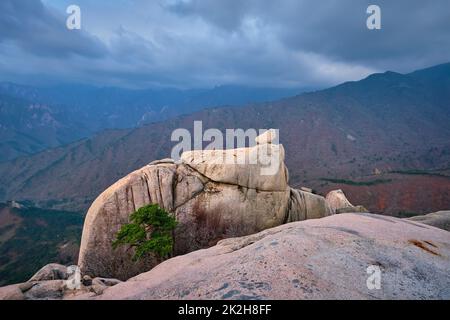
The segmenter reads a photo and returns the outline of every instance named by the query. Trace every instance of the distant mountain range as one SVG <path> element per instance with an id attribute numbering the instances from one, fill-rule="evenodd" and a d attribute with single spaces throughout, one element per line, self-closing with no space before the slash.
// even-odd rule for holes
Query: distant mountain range
<path id="1" fill-rule="evenodd" d="M 134 129 L 106 130 L 92 137 L 36 154 L 0 164 L 0 200 L 29 200 L 43 207 L 85 210 L 96 196 L 119 178 L 153 160 L 168 157 L 174 144 L 170 140 L 172 131 L 177 128 L 192 129 L 194 120 L 203 120 L 203 128 L 280 128 L 281 143 L 285 145 L 292 187 L 309 186 L 321 193 L 341 187 L 350 200 L 367 207 L 371 211 L 404 216 L 450 208 L 450 63 L 407 74 L 389 72 L 372 75 L 361 81 L 345 83 L 329 89 L 303 94 L 273 102 L 249 105 L 241 108 L 230 107 L 205 109 L 195 113 L 141 126 Z"/>
<path id="2" fill-rule="evenodd" d="M 252 103 L 280 99 L 303 91 L 298 89 L 255 88 L 238 86 L 221 86 L 210 89 L 182 90 L 174 89 L 158 89 L 136 90 L 113 88 L 102 88 L 80 85 L 62 85 L 42 88 L 6 83 L 0 83 L 0 161 L 11 160 L 19 156 L 32 154 L 51 147 L 55 147 L 88 137 L 99 131 L 110 128 L 133 128 L 144 124 L 167 119 L 174 116 L 195 112 L 207 107 L 220 106 L 238 106 Z"/>

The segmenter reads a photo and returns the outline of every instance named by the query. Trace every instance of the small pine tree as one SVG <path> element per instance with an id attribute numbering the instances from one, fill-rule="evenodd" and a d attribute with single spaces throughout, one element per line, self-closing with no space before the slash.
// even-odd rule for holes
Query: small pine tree
<path id="1" fill-rule="evenodd" d="M 172 253 L 173 247 L 173 237 L 172 233 L 177 224 L 177 220 L 156 204 L 152 204 L 140 208 L 130 215 L 131 223 L 123 225 L 112 244 L 114 249 L 121 245 L 128 245 L 135 248 L 134 261 L 138 261 L 145 255 L 150 252 L 154 253 L 159 259 L 164 259 Z"/>

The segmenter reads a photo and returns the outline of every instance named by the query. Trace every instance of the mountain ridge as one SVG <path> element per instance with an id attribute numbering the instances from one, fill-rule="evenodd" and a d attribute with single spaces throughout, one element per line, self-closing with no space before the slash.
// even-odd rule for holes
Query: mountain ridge
<path id="1" fill-rule="evenodd" d="M 209 106 L 227 105 L 236 106 L 254 102 L 276 99 L 300 91 L 299 89 L 265 88 L 256 88 L 241 86 L 221 86 L 210 89 L 202 89 L 182 90 L 166 88 L 139 90 L 124 89 L 112 87 L 98 87 L 82 85 L 62 85 L 51 87 L 36 87 L 0 82 L 0 161 L 7 161 L 23 155 L 30 155 L 49 148 L 65 145 L 83 138 L 89 138 L 94 134 L 103 130 L 113 128 L 123 129 L 136 127 L 149 123 L 164 120 L 178 115 L 191 113 Z M 23 135 L 33 136 L 37 141 L 26 139 Z"/>
<path id="2" fill-rule="evenodd" d="M 85 209 L 95 196 L 119 178 L 153 160 L 168 157 L 172 145 L 169 138 L 173 129 L 180 128 L 192 129 L 193 120 L 203 120 L 203 128 L 280 128 L 280 140 L 285 146 L 288 156 L 286 161 L 291 173 L 291 179 L 294 186 L 308 185 L 323 193 L 332 188 L 342 188 L 352 199 L 368 207 L 373 212 L 379 212 L 387 206 L 387 213 L 412 212 L 417 213 L 435 211 L 449 207 L 450 186 L 448 178 L 450 165 L 450 107 L 446 98 L 450 95 L 450 63 L 406 74 L 388 73 L 376 74 L 356 82 L 349 82 L 327 89 L 303 94 L 273 102 L 249 105 L 243 108 L 212 108 L 160 122 L 148 124 L 129 131 L 111 131 L 67 146 L 49 150 L 31 157 L 20 158 L 12 162 L 0 164 L 2 190 L 0 199 L 33 200 L 46 207 L 46 202 L 58 200 L 65 209 Z M 393 184 L 401 189 L 386 198 L 387 204 L 382 206 L 378 203 L 377 194 L 386 193 Z M 400 174 L 392 171 L 405 172 L 412 170 L 426 171 L 423 175 Z M 351 184 L 334 183 L 323 179 L 343 180 Z M 390 180 L 390 182 L 373 184 L 373 180 Z M 438 172 L 441 176 L 427 175 L 430 170 Z M 419 183 L 425 181 L 428 188 L 421 188 Z M 358 188 L 356 183 L 352 187 L 351 182 L 363 183 Z M 46 190 L 41 190 L 38 185 L 46 185 Z M 408 200 L 416 197 L 422 198 L 417 201 Z"/>

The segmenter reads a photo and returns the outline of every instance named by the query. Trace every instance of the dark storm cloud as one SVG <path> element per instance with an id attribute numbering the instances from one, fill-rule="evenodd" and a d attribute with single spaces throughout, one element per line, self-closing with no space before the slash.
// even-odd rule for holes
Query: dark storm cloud
<path id="1" fill-rule="evenodd" d="M 314 52 L 343 61 L 371 64 L 382 69 L 399 67 L 408 69 L 445 61 L 450 59 L 450 1 L 444 0 L 427 1 L 423 0 L 376 0 L 345 1 L 329 0 L 318 1 L 292 0 L 277 1 L 265 0 L 250 0 L 246 1 L 234 0 L 221 1 L 220 6 L 216 6 L 214 1 L 191 0 L 173 2 L 170 8 L 179 14 L 196 15 L 230 32 L 238 30 L 244 20 L 249 17 L 257 17 L 262 23 L 273 26 L 279 38 L 288 49 Z M 366 29 L 366 9 L 371 3 L 381 7 L 382 17 L 382 29 L 376 32 Z"/>
<path id="2" fill-rule="evenodd" d="M 4 81 L 7 77 L 22 79 L 50 79 L 125 86 L 154 86 L 207 87 L 220 84 L 239 84 L 273 86 L 326 86 L 349 80 L 359 79 L 373 72 L 389 70 L 404 72 L 450 61 L 450 1 L 444 0 L 427 1 L 385 0 L 374 1 L 360 0 L 284 0 L 280 1 L 266 0 L 123 0 L 111 1 L 65 0 L 21 1 L 1 0 L 0 5 L 0 75 Z M 65 27 L 65 8 L 70 4 L 78 4 L 82 9 L 82 31 L 68 31 Z M 382 11 L 382 30 L 370 32 L 366 27 L 368 4 L 378 4 Z"/>
<path id="3" fill-rule="evenodd" d="M 101 41 L 82 31 L 72 32 L 65 28 L 65 19 L 60 15 L 54 13 L 43 5 L 40 1 L 20 0 L 2 0 L 0 3 L 0 42 L 6 41 L 10 41 L 32 54 L 60 57 L 75 54 L 90 57 L 100 57 L 106 53 L 106 49 Z"/>

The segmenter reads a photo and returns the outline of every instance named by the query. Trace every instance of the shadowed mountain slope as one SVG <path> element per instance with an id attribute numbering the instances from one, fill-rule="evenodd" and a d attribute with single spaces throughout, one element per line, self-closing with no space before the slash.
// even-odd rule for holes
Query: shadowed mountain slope
<path id="1" fill-rule="evenodd" d="M 372 75 L 361 81 L 347 83 L 325 90 L 304 94 L 275 102 L 253 105 L 242 108 L 223 108 L 207 109 L 196 113 L 146 125 L 132 130 L 108 130 L 88 139 L 31 156 L 0 164 L 0 199 L 17 200 L 28 199 L 47 207 L 59 207 L 73 210 L 86 209 L 91 201 L 103 190 L 121 177 L 153 160 L 168 157 L 175 143 L 170 141 L 172 131 L 177 128 L 192 129 L 194 120 L 202 120 L 204 130 L 208 128 L 280 128 L 280 142 L 285 146 L 291 182 L 293 186 L 309 185 L 320 192 L 341 188 L 357 203 L 361 203 L 374 212 L 386 212 L 392 214 L 436 211 L 450 207 L 450 82 L 450 64 L 445 64 L 404 75 L 392 72 Z"/>

